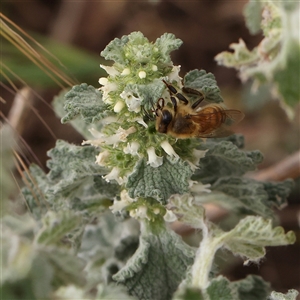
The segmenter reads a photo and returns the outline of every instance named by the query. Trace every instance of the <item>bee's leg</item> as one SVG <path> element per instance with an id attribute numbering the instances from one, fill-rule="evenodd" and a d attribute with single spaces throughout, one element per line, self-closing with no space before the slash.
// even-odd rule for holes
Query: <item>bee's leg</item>
<path id="1" fill-rule="evenodd" d="M 172 94 L 176 95 L 177 93 L 177 91 L 175 87 L 170 84 L 169 84 L 164 80 L 162 80 L 167 87 L 171 93 Z"/>
<path id="2" fill-rule="evenodd" d="M 197 109 L 200 104 L 201 104 L 204 99 L 205 99 L 203 95 L 202 96 L 202 97 L 192 104 L 191 108 L 193 109 Z"/>
<path id="3" fill-rule="evenodd" d="M 171 95 L 171 99 L 174 109 L 175 114 L 177 111 L 177 102 L 175 98 L 176 97 L 172 97 Z"/>
<path id="4" fill-rule="evenodd" d="M 185 93 L 193 95 L 197 95 L 201 97 L 197 100 L 197 101 L 193 103 L 191 107 L 193 108 L 191 109 L 196 109 L 199 105 L 205 98 L 202 92 L 188 87 L 183 87 L 182 89 Z"/>
<path id="5" fill-rule="evenodd" d="M 185 104 L 185 105 L 189 103 L 189 101 L 180 93 L 178 93 L 175 87 L 169 84 L 164 80 L 163 81 L 169 90 L 171 95 L 173 94 L 175 96 Z M 172 99 L 172 96 L 171 99 L 173 103 L 174 107 L 175 107 L 174 103 Z"/>
<path id="6" fill-rule="evenodd" d="M 184 86 L 182 89 L 183 92 L 188 94 L 197 95 L 202 95 L 202 92 L 199 91 L 191 88 L 187 87 Z"/>
<path id="7" fill-rule="evenodd" d="M 180 100 L 186 105 L 190 102 L 180 93 L 178 93 L 177 92 L 176 97 Z"/>

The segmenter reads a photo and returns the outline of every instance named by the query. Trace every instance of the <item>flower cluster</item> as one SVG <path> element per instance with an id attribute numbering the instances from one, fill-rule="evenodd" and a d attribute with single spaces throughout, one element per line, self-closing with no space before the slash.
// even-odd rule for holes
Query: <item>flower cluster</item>
<path id="1" fill-rule="evenodd" d="M 186 145 L 182 142 L 180 146 L 174 138 L 165 134 L 157 133 L 155 129 L 155 105 L 158 99 L 162 97 L 166 99 L 165 103 L 170 101 L 169 93 L 163 81 L 163 79 L 181 88 L 183 79 L 179 76 L 180 66 L 174 66 L 170 58 L 170 52 L 178 48 L 183 43 L 172 34 L 165 34 L 151 44 L 140 32 L 134 32 L 129 35 L 114 39 L 100 54 L 106 59 L 115 61 L 112 66 L 100 65 L 109 75 L 99 79 L 103 102 L 108 105 L 111 113 L 110 117 L 99 133 L 96 129 L 90 130 L 95 139 L 86 141 L 82 144 L 90 144 L 100 148 L 101 152 L 96 158 L 96 162 L 100 165 L 109 168 L 110 172 L 103 178 L 107 181 L 115 180 L 124 187 L 138 162 L 145 160 L 145 166 L 157 169 L 162 166 L 166 157 L 169 157 L 172 161 L 182 159 L 189 160 L 190 168 L 194 170 L 194 162 L 202 156 L 195 155 L 193 144 Z M 130 210 L 130 214 L 135 217 L 146 216 L 147 209 L 138 206 L 142 200 L 137 201 L 125 196 L 125 189 L 120 201 L 116 201 L 111 210 L 115 211 L 134 205 L 138 207 Z"/>

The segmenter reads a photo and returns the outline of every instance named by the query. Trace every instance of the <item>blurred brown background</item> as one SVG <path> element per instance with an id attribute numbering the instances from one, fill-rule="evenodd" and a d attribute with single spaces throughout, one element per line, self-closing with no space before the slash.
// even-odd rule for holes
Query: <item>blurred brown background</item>
<path id="1" fill-rule="evenodd" d="M 103 61 L 99 54 L 111 40 L 134 31 L 140 31 L 152 42 L 166 32 L 173 33 L 184 42 L 180 49 L 172 53 L 174 64 L 182 66 L 181 76 L 194 68 L 203 69 L 214 74 L 220 87 L 227 106 L 244 110 L 246 117 L 236 130 L 245 135 L 247 150 L 259 149 L 265 154 L 265 161 L 258 167 L 262 170 L 275 164 L 299 150 L 299 107 L 295 108 L 297 116 L 290 121 L 277 100 L 271 98 L 268 88 L 262 89 L 258 95 L 250 95 L 250 84 L 241 85 L 235 70 L 217 66 L 214 60 L 215 55 L 228 49 L 228 45 L 242 38 L 251 50 L 263 39 L 261 35 L 251 36 L 246 28 L 242 12 L 247 1 L 242 0 L 234 1 L 215 0 L 183 1 L 86 1 L 32 0 L 30 1 L 2 1 L 2 12 L 24 30 L 35 36 L 37 40 L 47 38 L 77 48 L 87 53 L 96 63 L 85 76 L 75 75 L 79 81 L 89 83 L 98 88 L 98 78 L 104 75 L 99 66 Z M 20 133 L 37 158 L 29 154 L 29 160 L 34 161 L 39 160 L 44 167 L 47 158 L 46 151 L 53 147 L 57 138 L 80 144 L 83 138 L 68 125 L 62 125 L 49 106 L 38 100 L 33 103 L 37 113 L 30 112 Z M 240 261 L 226 270 L 226 275 L 232 279 L 242 278 L 247 273 L 261 274 L 265 279 L 271 282 L 274 290 L 286 292 L 288 288 L 300 288 L 300 249 L 299 242 L 295 245 L 287 247 L 269 248 L 265 261 L 258 266 L 242 267 Z M 299 237 L 299 225 L 297 221 L 297 213 L 299 219 L 299 177 L 296 187 L 289 200 L 290 206 L 279 213 L 282 223 L 287 230 L 294 229 Z M 40 86 L 39 82 L 30 86 L 37 90 L 46 102 L 50 103 L 54 96 L 59 92 L 60 88 L 52 84 Z M 8 116 L 15 95 L 1 86 L 1 95 L 7 104 L 1 103 L 1 110 Z M 86 60 L 81 60 L 75 74 L 86 73 Z M 41 117 L 53 132 L 52 136 L 48 129 L 37 116 Z"/>

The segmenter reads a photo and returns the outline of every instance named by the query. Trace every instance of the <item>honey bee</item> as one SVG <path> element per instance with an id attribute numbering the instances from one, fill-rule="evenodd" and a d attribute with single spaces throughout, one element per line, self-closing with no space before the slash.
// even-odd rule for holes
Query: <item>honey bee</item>
<path id="1" fill-rule="evenodd" d="M 158 132 L 168 134 L 176 138 L 184 139 L 196 137 L 201 138 L 224 137 L 233 134 L 233 132 L 229 130 L 229 126 L 236 124 L 244 118 L 244 114 L 240 110 L 228 109 L 220 104 L 209 104 L 203 105 L 204 95 L 199 91 L 189 88 L 184 87 L 182 91 L 187 94 L 197 95 L 199 99 L 192 103 L 181 93 L 177 92 L 175 87 L 163 80 L 169 91 L 172 105 L 170 106 L 165 105 L 165 101 L 162 97 L 157 102 L 155 111 L 156 119 L 156 129 Z"/>

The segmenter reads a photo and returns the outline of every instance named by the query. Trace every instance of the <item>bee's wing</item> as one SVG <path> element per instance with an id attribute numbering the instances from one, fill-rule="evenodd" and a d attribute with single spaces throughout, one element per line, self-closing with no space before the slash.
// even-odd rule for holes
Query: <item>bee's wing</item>
<path id="1" fill-rule="evenodd" d="M 244 114 L 238 110 L 228 109 L 224 109 L 218 105 L 210 105 L 203 107 L 204 108 L 196 113 L 198 114 L 191 114 L 190 117 L 195 123 L 199 125 L 199 129 L 197 135 L 199 137 L 207 138 L 208 137 L 224 137 L 233 134 L 229 127 L 240 122 L 244 118 Z"/>

